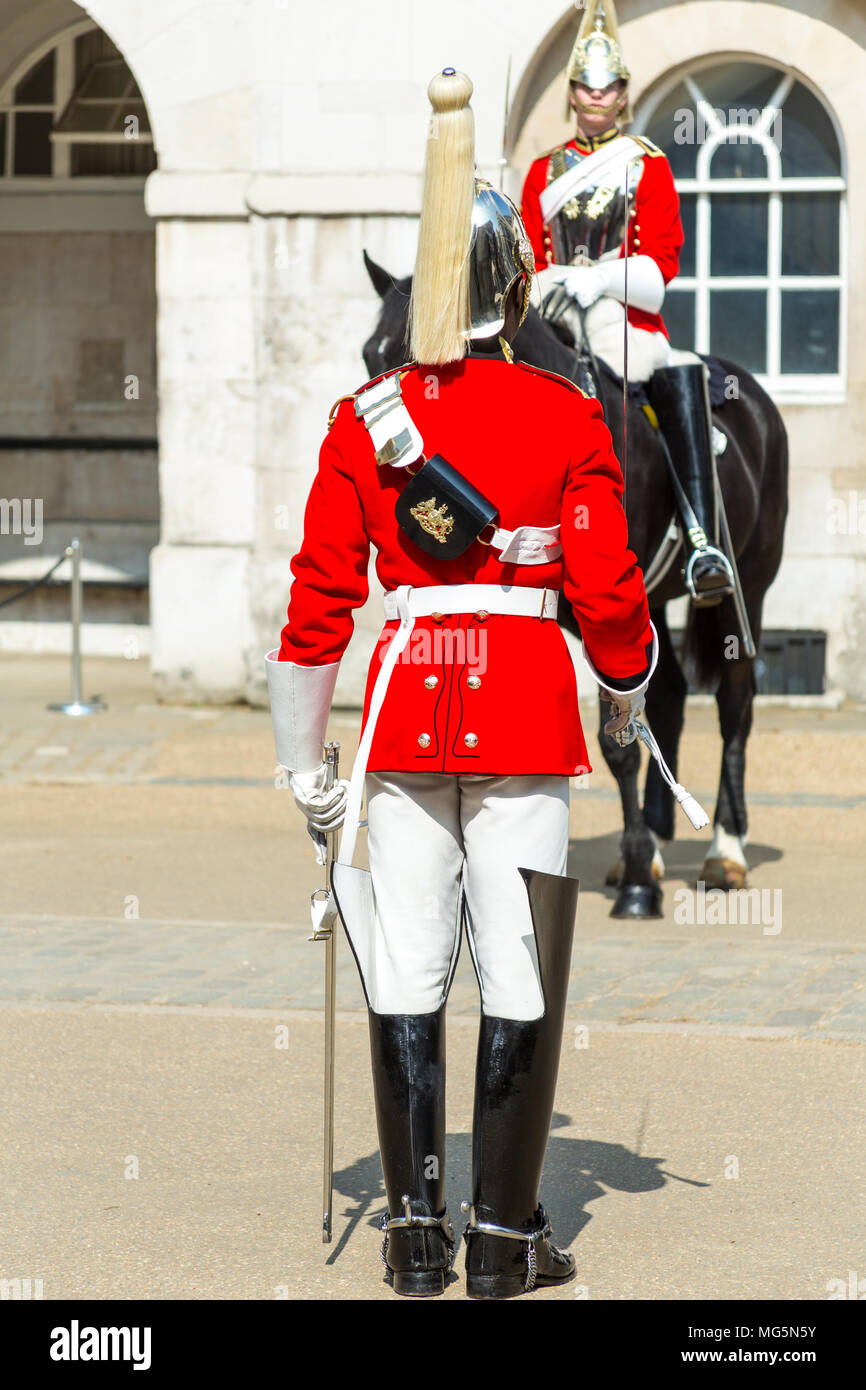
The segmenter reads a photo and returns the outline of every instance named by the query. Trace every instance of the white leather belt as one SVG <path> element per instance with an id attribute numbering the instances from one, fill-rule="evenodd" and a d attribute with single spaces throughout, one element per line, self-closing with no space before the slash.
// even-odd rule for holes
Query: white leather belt
<path id="1" fill-rule="evenodd" d="M 481 612 L 531 617 L 556 618 L 558 610 L 559 591 L 521 586 L 505 586 L 489 584 L 464 584 L 463 585 L 429 586 L 408 589 L 408 612 L 411 617 Z M 384 611 L 387 621 L 401 617 L 396 590 L 384 595 Z"/>

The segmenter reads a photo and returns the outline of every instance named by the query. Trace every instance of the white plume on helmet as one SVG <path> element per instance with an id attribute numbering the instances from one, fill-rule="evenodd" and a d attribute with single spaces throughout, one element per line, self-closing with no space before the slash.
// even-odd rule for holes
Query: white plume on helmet
<path id="1" fill-rule="evenodd" d="M 433 110 L 427 144 L 418 247 L 409 311 L 410 348 L 413 359 L 426 364 L 443 364 L 463 358 L 470 341 L 499 335 L 512 339 L 527 311 L 535 258 L 518 211 L 509 198 L 475 175 L 474 117 L 469 102 L 474 87 L 467 76 L 448 67 L 433 78 L 427 90 Z"/>

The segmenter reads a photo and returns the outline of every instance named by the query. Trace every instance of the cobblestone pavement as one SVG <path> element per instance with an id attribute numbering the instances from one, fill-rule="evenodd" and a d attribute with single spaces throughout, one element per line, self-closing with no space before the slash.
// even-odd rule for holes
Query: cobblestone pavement
<path id="1" fill-rule="evenodd" d="M 279 1010 L 307 1010 L 323 1008 L 323 947 L 307 941 L 301 926 L 208 922 L 119 921 L 31 918 L 0 919 L 0 999 L 109 1003 L 233 1006 Z M 725 939 L 690 942 L 642 939 L 635 933 L 577 940 L 569 991 L 569 1018 L 575 1023 L 727 1025 L 780 1031 L 784 1035 L 866 1042 L 866 948 L 800 943 L 774 958 L 761 943 L 733 946 Z M 478 1011 L 477 987 L 465 945 L 448 1004 L 451 1014 L 475 1015 Z M 354 962 L 344 941 L 338 956 L 338 1008 L 358 1011 L 364 1007 Z"/>

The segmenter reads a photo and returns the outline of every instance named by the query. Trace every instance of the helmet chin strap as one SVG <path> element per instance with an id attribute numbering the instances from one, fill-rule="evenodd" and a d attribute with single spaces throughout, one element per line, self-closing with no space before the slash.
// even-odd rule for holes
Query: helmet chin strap
<path id="1" fill-rule="evenodd" d="M 572 92 L 569 99 L 573 110 L 579 114 L 600 114 L 599 109 L 596 105 L 584 103 Z M 620 97 L 610 110 L 614 120 L 626 109 L 628 102 L 628 88 L 627 85 Z"/>
<path id="2" fill-rule="evenodd" d="M 528 277 L 525 275 L 514 281 L 507 294 L 503 310 L 503 326 L 498 340 L 506 360 L 511 364 L 514 359 L 512 344 L 523 321 L 525 305 L 531 283 L 527 283 Z"/>

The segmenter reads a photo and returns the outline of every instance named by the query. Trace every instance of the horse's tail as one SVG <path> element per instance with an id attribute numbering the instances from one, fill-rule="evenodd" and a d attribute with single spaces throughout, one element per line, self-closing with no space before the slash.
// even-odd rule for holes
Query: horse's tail
<path id="1" fill-rule="evenodd" d="M 725 608 L 723 604 L 708 608 L 697 608 L 691 604 L 685 636 L 683 655 L 692 688 L 714 694 L 720 682 L 725 658 L 725 634 L 722 630 L 721 615 Z"/>

